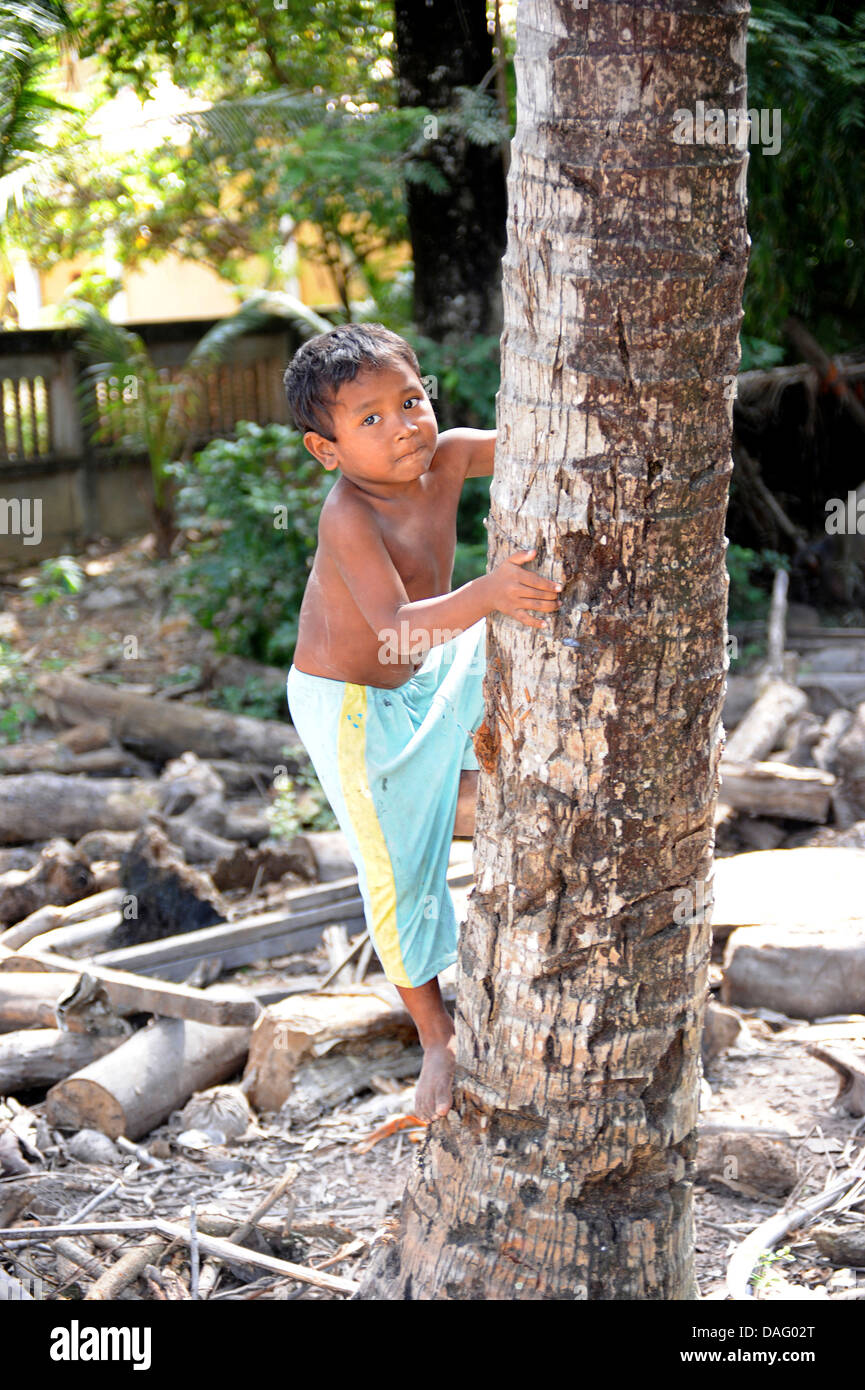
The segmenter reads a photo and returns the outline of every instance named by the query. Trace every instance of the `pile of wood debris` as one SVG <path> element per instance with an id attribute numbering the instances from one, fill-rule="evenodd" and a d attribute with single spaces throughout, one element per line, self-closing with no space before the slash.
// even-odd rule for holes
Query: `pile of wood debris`
<path id="1" fill-rule="evenodd" d="M 357 882 L 342 836 L 332 831 L 275 843 L 265 813 L 275 767 L 298 767 L 301 755 L 291 728 L 111 688 L 66 674 L 44 673 L 38 681 L 54 737 L 0 752 L 0 1190 L 0 1290 L 4 1295 L 128 1299 L 347 1297 L 399 1193 L 402 1141 L 420 1137 L 409 1085 L 421 1065 L 416 1035 L 396 993 L 371 967 Z M 839 1112 L 855 1121 L 865 1105 L 865 631 L 786 628 L 782 577 L 773 600 L 767 668 L 752 677 L 730 676 L 714 879 L 694 886 L 689 912 L 714 907 L 714 957 L 704 1050 L 707 1075 L 723 1056 L 772 1039 L 791 1044 L 839 1075 Z M 779 1139 L 712 1112 L 708 1093 L 698 1166 L 703 1182 L 767 1191 L 757 1151 Z M 861 1163 L 847 1146 L 848 1168 L 799 1221 L 840 1200 L 848 1214 L 862 1201 Z M 450 880 L 462 914 L 471 880 L 471 845 L 455 841 Z M 357 1197 L 357 1164 L 372 1164 L 379 1195 Z M 733 1296 L 743 1296 L 744 1264 L 757 1247 L 753 1241 L 729 1275 Z M 764 1253 L 788 1228 L 777 1218 L 760 1236 Z M 397 1133 L 396 1161 L 373 1146 L 380 1135 Z M 775 1191 L 802 1196 L 796 1172 Z"/>

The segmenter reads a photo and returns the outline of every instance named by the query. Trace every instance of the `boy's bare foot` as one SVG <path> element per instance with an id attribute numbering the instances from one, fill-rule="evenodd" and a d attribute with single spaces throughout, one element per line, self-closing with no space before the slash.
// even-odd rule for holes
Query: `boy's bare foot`
<path id="1" fill-rule="evenodd" d="M 453 1035 L 448 1041 L 429 1045 L 425 1048 L 422 1069 L 416 1088 L 414 1112 L 418 1118 L 426 1122 L 446 1114 L 451 1107 L 453 1099 L 453 1082 L 455 1062 L 455 1039 Z"/>
<path id="2" fill-rule="evenodd" d="M 412 988 L 396 987 L 416 1026 L 424 1054 L 421 1074 L 416 1088 L 415 1113 L 419 1119 L 428 1122 L 447 1113 L 452 1104 L 452 1089 L 455 1064 L 455 1048 L 454 1025 L 441 997 L 438 979 L 434 978 L 422 985 Z"/>

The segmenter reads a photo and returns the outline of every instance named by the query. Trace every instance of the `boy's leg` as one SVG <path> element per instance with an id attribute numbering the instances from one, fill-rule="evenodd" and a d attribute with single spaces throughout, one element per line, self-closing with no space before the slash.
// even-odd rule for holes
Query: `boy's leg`
<path id="1" fill-rule="evenodd" d="M 438 981 L 437 977 L 416 988 L 396 987 L 417 1028 L 424 1055 L 421 1074 L 416 1089 L 415 1112 L 419 1118 L 428 1121 L 447 1113 L 452 1103 L 452 1088 L 455 1062 L 454 1025 L 442 999 Z M 478 771 L 461 772 L 454 830 L 454 836 L 470 837 L 474 834 Z"/>
<path id="2" fill-rule="evenodd" d="M 396 987 L 416 1026 L 423 1051 L 423 1063 L 415 1094 L 415 1113 L 421 1120 L 428 1121 L 446 1114 L 451 1107 L 455 1058 L 454 1025 L 442 999 L 437 976 L 417 988 Z"/>
<path id="3" fill-rule="evenodd" d="M 479 771 L 463 770 L 460 775 L 458 799 L 453 833 L 454 837 L 472 838 L 475 830 L 475 818 Z"/>

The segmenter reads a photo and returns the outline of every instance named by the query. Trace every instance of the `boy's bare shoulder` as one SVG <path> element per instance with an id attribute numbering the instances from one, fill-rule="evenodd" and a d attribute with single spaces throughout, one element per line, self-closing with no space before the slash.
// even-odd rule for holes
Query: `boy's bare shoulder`
<path id="1" fill-rule="evenodd" d="M 319 515 L 318 530 L 319 542 L 325 545 L 342 542 L 349 539 L 358 540 L 380 534 L 380 528 L 375 510 L 358 491 L 342 487 L 340 478 L 330 491 L 323 504 Z"/>
<path id="2" fill-rule="evenodd" d="M 457 427 L 440 434 L 433 467 L 454 473 L 462 483 L 467 476 L 481 476 L 491 474 L 496 432 L 464 427 Z"/>

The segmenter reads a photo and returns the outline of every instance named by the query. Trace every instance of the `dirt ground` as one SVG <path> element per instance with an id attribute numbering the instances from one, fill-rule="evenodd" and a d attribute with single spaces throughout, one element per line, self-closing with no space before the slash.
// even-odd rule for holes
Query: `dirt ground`
<path id="1" fill-rule="evenodd" d="M 412 1077 L 399 1083 L 378 1081 L 371 1090 L 305 1126 L 293 1130 L 275 1116 L 257 1117 L 245 1138 L 196 1150 L 177 1143 L 178 1124 L 162 1126 L 141 1142 L 167 1169 L 156 1171 L 129 1154 L 116 1166 L 89 1165 L 70 1158 L 63 1143 L 55 1145 L 43 1122 L 44 1165 L 12 1179 L 40 1192 L 40 1220 L 62 1217 L 120 1176 L 120 1184 L 93 1215 L 112 1220 L 139 1218 L 150 1210 L 168 1218 L 180 1216 L 192 1202 L 244 1218 L 290 1164 L 297 1165 L 292 1189 L 273 1210 L 293 1233 L 282 1257 L 320 1266 L 347 1278 L 360 1279 L 373 1241 L 391 1228 L 422 1130 L 399 1130 L 362 1153 L 357 1146 L 393 1113 L 411 1110 Z M 830 1069 L 764 1021 L 743 1014 L 751 1035 L 711 1064 L 703 1089 L 701 1124 L 719 1128 L 695 1191 L 698 1281 L 702 1298 L 724 1299 L 726 1265 L 735 1246 L 764 1219 L 785 1205 L 819 1193 L 835 1173 L 865 1159 L 865 1122 L 833 1111 L 838 1079 Z M 87 579 L 83 592 L 39 607 L 15 575 L 2 577 L 0 635 L 30 673 L 61 667 L 146 693 L 174 691 L 176 698 L 203 701 L 214 662 L 213 641 L 172 607 L 172 567 L 155 568 L 139 542 L 120 547 L 94 547 L 84 561 Z M 805 1232 L 792 1234 L 779 1256 L 766 1264 L 758 1298 L 824 1297 L 865 1287 L 865 1270 L 835 1269 Z M 213 1298 L 318 1299 L 344 1296 L 233 1266 L 222 1275 Z M 302 957 L 235 972 L 229 977 L 245 984 L 276 984 L 301 974 L 316 975 L 326 968 L 323 947 Z M 50 1297 L 76 1297 L 76 1273 L 70 1265 L 64 1277 L 45 1254 L 33 1253 L 31 1269 L 45 1278 Z M 43 1105 L 35 1096 L 21 1098 L 37 1124 Z M 155 1283 L 147 1291 L 139 1284 L 135 1297 L 166 1297 Z M 48 735 L 39 722 L 26 728 L 26 739 Z M 742 1135 L 742 1127 L 776 1131 L 772 1136 Z M 131 635 L 137 655 L 129 657 Z"/>

